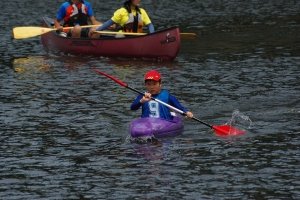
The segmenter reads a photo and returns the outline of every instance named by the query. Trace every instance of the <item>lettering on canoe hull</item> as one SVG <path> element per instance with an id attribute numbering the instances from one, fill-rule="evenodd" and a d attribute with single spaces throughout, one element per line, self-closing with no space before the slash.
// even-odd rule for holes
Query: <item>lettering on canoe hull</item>
<path id="1" fill-rule="evenodd" d="M 169 37 L 169 33 L 166 34 L 166 39 L 165 40 L 161 40 L 160 42 L 161 44 L 165 44 L 169 43 L 176 42 L 176 37 Z"/>
<path id="2" fill-rule="evenodd" d="M 69 45 L 72 46 L 91 46 L 95 47 L 97 46 L 93 45 L 91 41 L 74 41 Z"/>

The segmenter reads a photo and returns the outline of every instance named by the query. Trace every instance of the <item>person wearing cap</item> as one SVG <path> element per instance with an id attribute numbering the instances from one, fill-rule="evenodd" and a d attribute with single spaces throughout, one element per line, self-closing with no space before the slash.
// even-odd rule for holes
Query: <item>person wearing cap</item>
<path id="1" fill-rule="evenodd" d="M 142 33 L 143 31 L 143 27 L 147 25 L 149 33 L 153 33 L 154 31 L 154 27 L 147 13 L 144 9 L 139 7 L 140 3 L 140 0 L 127 0 L 126 2 L 125 0 L 123 7 L 115 11 L 113 17 L 109 20 L 105 22 L 102 26 L 96 29 L 97 31 L 101 31 L 106 29 L 114 24 L 119 24 L 120 26 L 119 31 L 121 32 L 125 32 Z"/>
<path id="2" fill-rule="evenodd" d="M 159 100 L 164 102 L 186 113 L 186 117 L 191 118 L 193 117 L 193 113 L 189 111 L 180 104 L 177 99 L 166 90 L 162 89 L 161 90 L 162 84 L 162 82 L 160 73 L 154 70 L 150 70 L 152 71 L 147 72 L 144 78 L 146 87 L 148 91 L 143 94 L 145 95 L 138 95 L 136 99 L 134 101 L 131 106 L 131 110 L 134 110 L 132 111 L 138 110 L 142 105 L 142 118 L 148 117 L 152 117 L 163 118 L 168 120 L 172 120 L 173 118 L 170 112 L 169 108 L 151 99 L 151 97 L 152 97 Z"/>

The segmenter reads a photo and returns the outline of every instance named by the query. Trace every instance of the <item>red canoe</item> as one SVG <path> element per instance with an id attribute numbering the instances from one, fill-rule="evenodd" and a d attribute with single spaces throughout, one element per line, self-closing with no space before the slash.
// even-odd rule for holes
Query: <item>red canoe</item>
<path id="1" fill-rule="evenodd" d="M 124 38 L 115 38 L 115 35 L 103 35 L 99 38 L 91 39 L 93 38 L 73 38 L 60 36 L 54 31 L 41 35 L 42 43 L 44 47 L 53 51 L 68 53 L 76 55 L 86 55 L 107 57 L 120 58 L 154 59 L 157 60 L 173 60 L 177 56 L 180 46 L 180 32 L 178 27 L 174 27 L 154 32 L 154 33 L 141 36 L 128 36 Z M 42 27 L 53 28 L 53 19 L 45 17 L 42 24 Z"/>

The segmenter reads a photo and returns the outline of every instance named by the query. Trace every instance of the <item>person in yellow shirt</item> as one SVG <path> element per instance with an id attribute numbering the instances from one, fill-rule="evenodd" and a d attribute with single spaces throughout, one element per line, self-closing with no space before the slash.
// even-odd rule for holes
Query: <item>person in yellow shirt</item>
<path id="1" fill-rule="evenodd" d="M 153 33 L 154 31 L 154 27 L 148 15 L 144 9 L 139 7 L 140 3 L 140 0 L 128 0 L 124 3 L 123 7 L 115 11 L 113 17 L 109 20 L 102 24 L 103 25 L 95 30 L 100 31 L 106 29 L 114 24 L 119 24 L 120 26 L 119 32 L 125 32 L 142 33 L 143 31 L 143 27 L 147 25 L 149 33 Z"/>

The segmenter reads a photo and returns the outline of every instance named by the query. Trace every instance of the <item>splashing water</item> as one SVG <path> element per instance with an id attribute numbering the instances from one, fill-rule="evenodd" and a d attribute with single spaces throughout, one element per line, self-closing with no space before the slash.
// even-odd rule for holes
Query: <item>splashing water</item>
<path id="1" fill-rule="evenodd" d="M 158 140 L 153 136 L 147 136 L 137 137 L 133 137 L 129 134 L 128 136 L 127 134 L 126 140 L 132 142 L 142 143 L 146 143 L 151 142 L 149 143 L 154 142 Z"/>
<path id="2" fill-rule="evenodd" d="M 252 124 L 252 122 L 250 118 L 242 113 L 238 110 L 235 110 L 232 115 L 231 119 L 225 124 L 227 124 L 231 126 L 238 127 L 243 129 L 247 129 L 246 130 L 251 128 Z"/>

